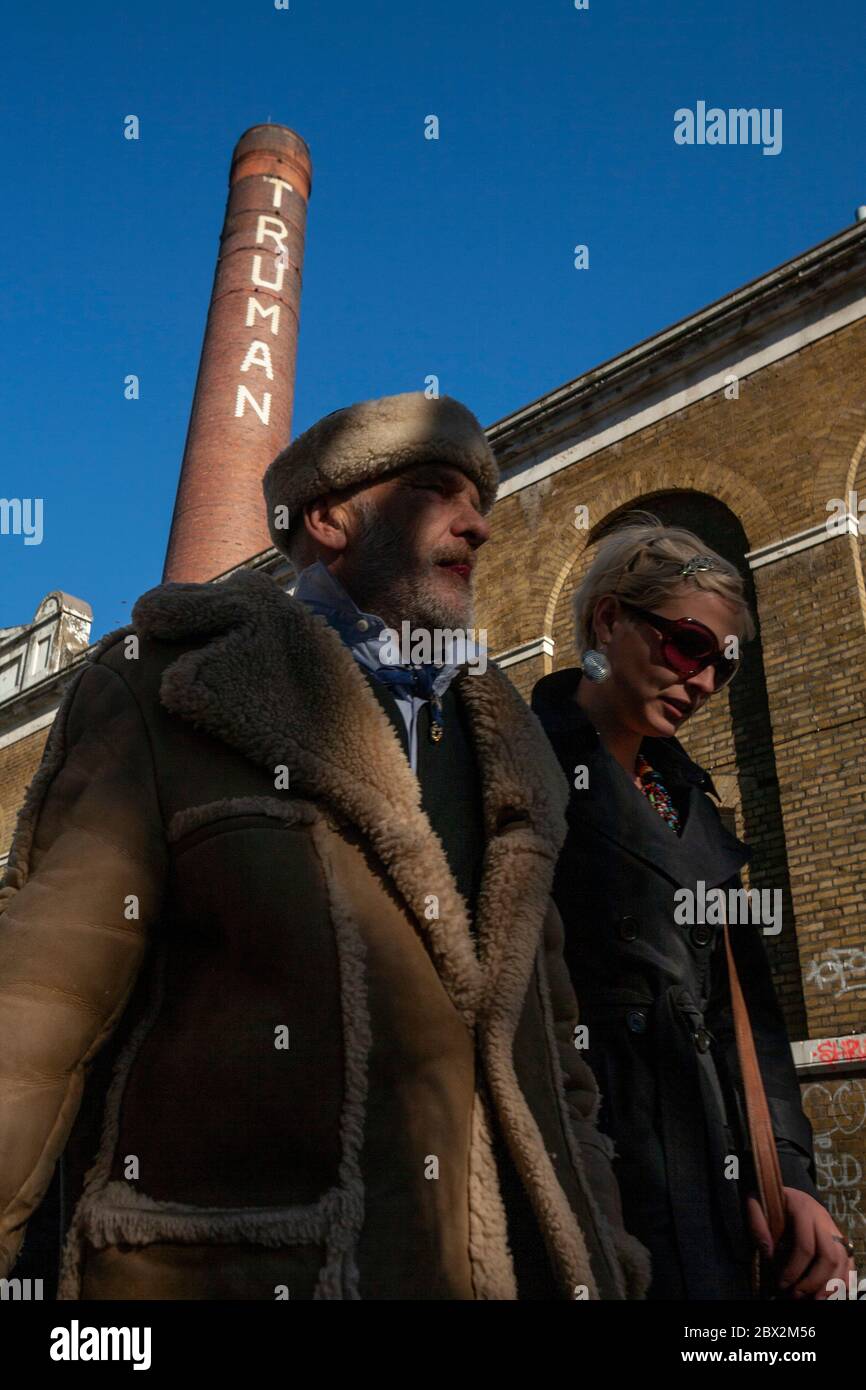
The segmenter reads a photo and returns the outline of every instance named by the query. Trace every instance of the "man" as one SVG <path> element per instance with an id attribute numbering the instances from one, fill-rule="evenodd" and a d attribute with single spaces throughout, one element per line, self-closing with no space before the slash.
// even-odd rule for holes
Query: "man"
<path id="1" fill-rule="evenodd" d="M 6 1274 L 64 1145 L 68 1223 L 59 1298 L 639 1298 L 649 1282 L 645 1250 L 624 1233 L 608 1148 L 595 1127 L 598 1092 L 574 1042 L 576 1007 L 562 956 L 562 927 L 549 893 L 565 825 L 566 784 L 535 717 L 495 667 L 475 675 L 466 664 L 401 671 L 379 658 L 384 627 L 453 628 L 472 617 L 470 574 L 499 482 L 496 464 L 476 418 L 456 401 L 410 393 L 351 406 L 319 421 L 275 459 L 264 480 L 273 540 L 304 570 L 294 597 L 252 570 L 218 584 L 164 584 L 137 601 L 131 627 L 104 639 L 60 710 L 17 828 L 0 923 L 0 1245 Z"/>

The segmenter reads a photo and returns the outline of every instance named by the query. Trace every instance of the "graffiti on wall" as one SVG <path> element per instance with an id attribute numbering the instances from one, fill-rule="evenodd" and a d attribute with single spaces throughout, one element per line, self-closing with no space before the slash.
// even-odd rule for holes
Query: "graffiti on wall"
<path id="1" fill-rule="evenodd" d="M 863 1164 L 844 1141 L 866 1129 L 866 1084 L 858 1078 L 849 1078 L 835 1083 L 815 1082 L 803 1089 L 803 1105 L 813 1122 L 817 1185 L 823 1200 L 840 1229 L 848 1229 L 852 1239 L 863 1238 L 866 1233 L 866 1207 L 863 1202 Z"/>
<path id="2" fill-rule="evenodd" d="M 813 957 L 808 966 L 805 978 L 805 983 L 815 985 L 819 991 L 829 990 L 837 998 L 849 993 L 866 992 L 866 949 L 853 947 L 831 949 L 821 956 Z"/>

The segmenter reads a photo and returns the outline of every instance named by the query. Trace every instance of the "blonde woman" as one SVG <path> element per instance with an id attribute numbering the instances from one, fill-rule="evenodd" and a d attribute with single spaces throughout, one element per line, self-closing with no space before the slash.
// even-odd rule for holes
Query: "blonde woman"
<path id="1" fill-rule="evenodd" d="M 750 1262 L 756 1244 L 774 1258 L 774 1279 L 794 1297 L 827 1298 L 827 1281 L 851 1270 L 850 1247 L 817 1197 L 810 1124 L 804 1115 L 784 1024 L 777 1003 L 758 924 L 740 922 L 729 928 L 770 1106 L 783 1180 L 787 1219 L 785 1235 L 775 1253 L 756 1195 L 744 1123 L 722 931 L 699 910 L 701 889 L 737 887 L 750 850 L 725 828 L 711 798 L 718 795 L 709 775 L 688 757 L 677 736 L 691 717 L 722 690 L 738 671 L 736 649 L 756 635 L 738 571 L 692 532 L 652 522 L 623 526 L 603 538 L 573 602 L 581 667 L 554 672 L 537 683 L 531 700 L 572 786 L 568 831 L 553 890 L 565 926 L 567 959 L 589 1039 L 585 1056 L 596 1074 L 602 1099 L 598 1127 L 613 1141 L 626 1228 L 649 1248 L 654 1265 L 650 1299 L 730 1299 L 751 1297 Z"/>

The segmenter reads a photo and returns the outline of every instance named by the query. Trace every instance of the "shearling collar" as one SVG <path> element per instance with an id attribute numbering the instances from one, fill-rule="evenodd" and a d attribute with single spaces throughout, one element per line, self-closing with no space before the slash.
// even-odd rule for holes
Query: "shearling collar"
<path id="1" fill-rule="evenodd" d="M 477 954 L 469 927 L 468 907 L 458 891 L 442 847 L 422 807 L 420 787 L 388 719 L 350 653 L 322 615 L 309 610 L 264 574 L 244 572 L 218 584 L 164 584 L 143 595 L 133 608 L 133 625 L 146 638 L 180 644 L 184 649 L 163 673 L 160 696 L 167 710 L 224 741 L 270 772 L 287 765 L 291 794 L 320 802 L 335 821 L 358 829 L 386 870 L 426 940 L 447 991 L 469 1025 L 490 1005 L 500 1015 L 525 991 L 544 917 L 557 856 L 565 838 L 568 784 L 542 729 L 508 679 L 491 663 L 483 675 L 460 668 L 453 685 L 464 702 L 478 756 L 487 844 L 476 920 Z M 507 957 L 522 962 L 520 971 L 502 969 Z M 430 917 L 432 894 L 438 915 Z"/>

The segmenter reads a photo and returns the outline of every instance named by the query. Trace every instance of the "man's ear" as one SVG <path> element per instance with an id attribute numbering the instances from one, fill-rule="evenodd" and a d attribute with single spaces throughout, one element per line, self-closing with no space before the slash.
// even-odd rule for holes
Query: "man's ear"
<path id="1" fill-rule="evenodd" d="M 344 494 L 333 492 L 304 504 L 303 523 L 308 542 L 332 552 L 336 555 L 344 550 L 348 542 L 351 524 L 348 514 Z"/>

